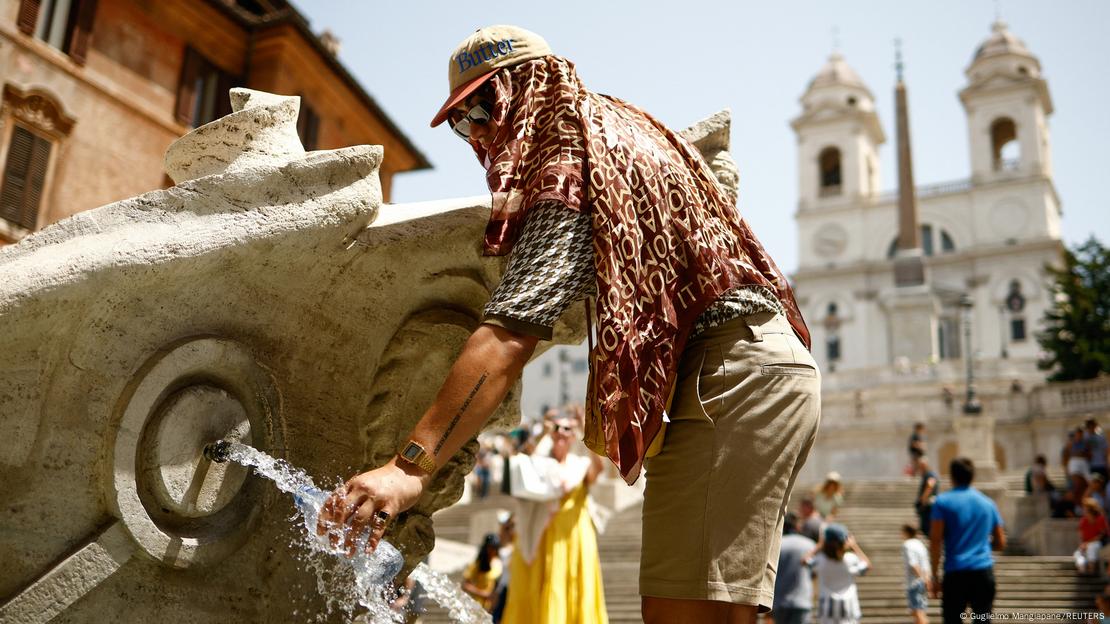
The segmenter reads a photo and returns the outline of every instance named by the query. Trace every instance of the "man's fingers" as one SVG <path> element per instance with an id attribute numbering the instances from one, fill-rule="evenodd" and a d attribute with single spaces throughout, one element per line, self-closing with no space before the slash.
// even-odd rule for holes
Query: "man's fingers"
<path id="1" fill-rule="evenodd" d="M 372 531 L 374 519 L 374 507 L 373 500 L 371 499 L 364 502 L 352 516 L 349 529 L 346 536 L 344 547 L 349 556 L 354 556 L 358 538 L 366 531 L 370 530 Z"/>
<path id="2" fill-rule="evenodd" d="M 317 535 L 324 535 L 330 530 L 331 526 L 337 523 L 337 518 L 340 508 L 340 502 L 346 494 L 346 490 L 345 486 L 341 486 L 325 499 L 318 516 L 317 529 Z"/>
<path id="3" fill-rule="evenodd" d="M 333 548 L 338 547 L 340 540 L 344 540 L 344 547 L 349 551 L 353 550 L 352 539 L 358 532 L 346 526 L 355 520 L 358 510 L 369 497 L 365 493 L 352 490 L 345 485 L 339 487 L 325 502 L 321 509 L 321 513 L 317 525 L 317 534 L 326 534 L 330 543 Z"/>
<path id="4" fill-rule="evenodd" d="M 353 525 L 357 520 L 359 513 L 363 506 L 372 508 L 372 498 L 363 492 L 349 491 L 338 504 L 339 510 L 335 518 L 335 523 L 344 536 L 344 548 L 351 552 L 354 537 L 359 533 Z M 330 534 L 332 547 L 337 547 L 341 537 L 339 533 L 334 532 Z"/>

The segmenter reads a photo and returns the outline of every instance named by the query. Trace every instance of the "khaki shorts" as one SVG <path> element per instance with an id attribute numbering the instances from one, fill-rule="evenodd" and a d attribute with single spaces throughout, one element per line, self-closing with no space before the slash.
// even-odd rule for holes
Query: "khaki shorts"
<path id="1" fill-rule="evenodd" d="M 768 611 L 772 603 L 784 519 L 791 490 L 815 440 L 820 418 L 820 375 L 815 362 L 783 316 L 767 313 L 736 319 L 697 335 L 686 347 L 680 365 L 670 417 L 661 453 L 647 460 L 639 592 L 646 596 L 719 601 L 760 606 L 759 612 Z"/>

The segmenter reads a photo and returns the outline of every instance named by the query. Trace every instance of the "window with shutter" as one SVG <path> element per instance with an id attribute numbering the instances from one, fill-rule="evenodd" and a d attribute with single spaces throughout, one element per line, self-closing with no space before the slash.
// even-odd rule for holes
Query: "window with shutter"
<path id="1" fill-rule="evenodd" d="M 17 19 L 17 25 L 21 32 L 42 40 L 52 46 L 69 54 L 74 61 L 84 65 L 91 36 L 98 0 L 22 0 Z"/>
<path id="2" fill-rule="evenodd" d="M 73 0 L 42 0 L 34 33 L 35 37 L 44 41 L 53 47 L 64 51 L 68 43 L 68 35 L 70 30 L 73 4 Z"/>
<path id="3" fill-rule="evenodd" d="M 297 130 L 302 144 L 305 150 L 309 151 L 317 149 L 318 145 L 318 139 L 320 118 L 313 107 L 307 103 L 303 96 L 301 96 L 300 114 L 298 119 Z"/>
<path id="4" fill-rule="evenodd" d="M 32 230 L 36 227 L 52 145 L 51 141 L 38 136 L 16 123 L 13 128 L 2 180 L 0 184 L 0 217 L 24 229 Z"/>
<path id="5" fill-rule="evenodd" d="M 68 47 L 67 52 L 76 63 L 84 65 L 86 61 L 88 48 L 91 38 L 95 14 L 98 0 L 77 0 L 71 17 L 72 23 L 67 43 Z"/>
<path id="6" fill-rule="evenodd" d="M 194 128 L 231 113 L 228 91 L 242 82 L 238 78 L 222 70 L 193 48 L 188 47 L 185 52 L 178 92 L 175 116 L 179 123 Z"/>
<path id="7" fill-rule="evenodd" d="M 17 26 L 20 31 L 27 35 L 34 35 L 40 11 L 41 0 L 22 0 L 17 18 Z"/>

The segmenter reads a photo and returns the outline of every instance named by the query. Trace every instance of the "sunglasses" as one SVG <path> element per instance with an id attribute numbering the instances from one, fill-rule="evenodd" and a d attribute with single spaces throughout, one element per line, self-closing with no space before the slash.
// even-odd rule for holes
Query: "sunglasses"
<path id="1" fill-rule="evenodd" d="M 464 115 L 454 110 L 449 119 L 453 132 L 462 139 L 469 140 L 471 128 L 471 124 L 483 125 L 489 122 L 491 118 L 491 113 L 489 105 L 484 102 L 479 102 L 474 106 Z"/>
<path id="2" fill-rule="evenodd" d="M 555 424 L 553 431 L 559 433 L 572 433 L 574 430 L 572 426 L 567 425 Z"/>

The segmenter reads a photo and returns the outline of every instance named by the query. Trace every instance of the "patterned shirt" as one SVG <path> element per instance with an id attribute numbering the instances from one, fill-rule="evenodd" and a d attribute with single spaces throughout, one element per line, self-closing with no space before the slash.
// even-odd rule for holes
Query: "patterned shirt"
<path id="1" fill-rule="evenodd" d="M 510 330 L 550 340 L 555 323 L 572 304 L 596 293 L 592 233 L 589 213 L 571 211 L 557 201 L 539 202 L 531 209 L 512 252 L 502 281 L 495 290 L 483 311 L 483 322 L 504 327 Z M 691 337 L 732 319 L 762 312 L 785 313 L 781 303 L 769 288 L 754 285 L 735 288 L 724 293 L 698 317 L 691 332 Z"/>

